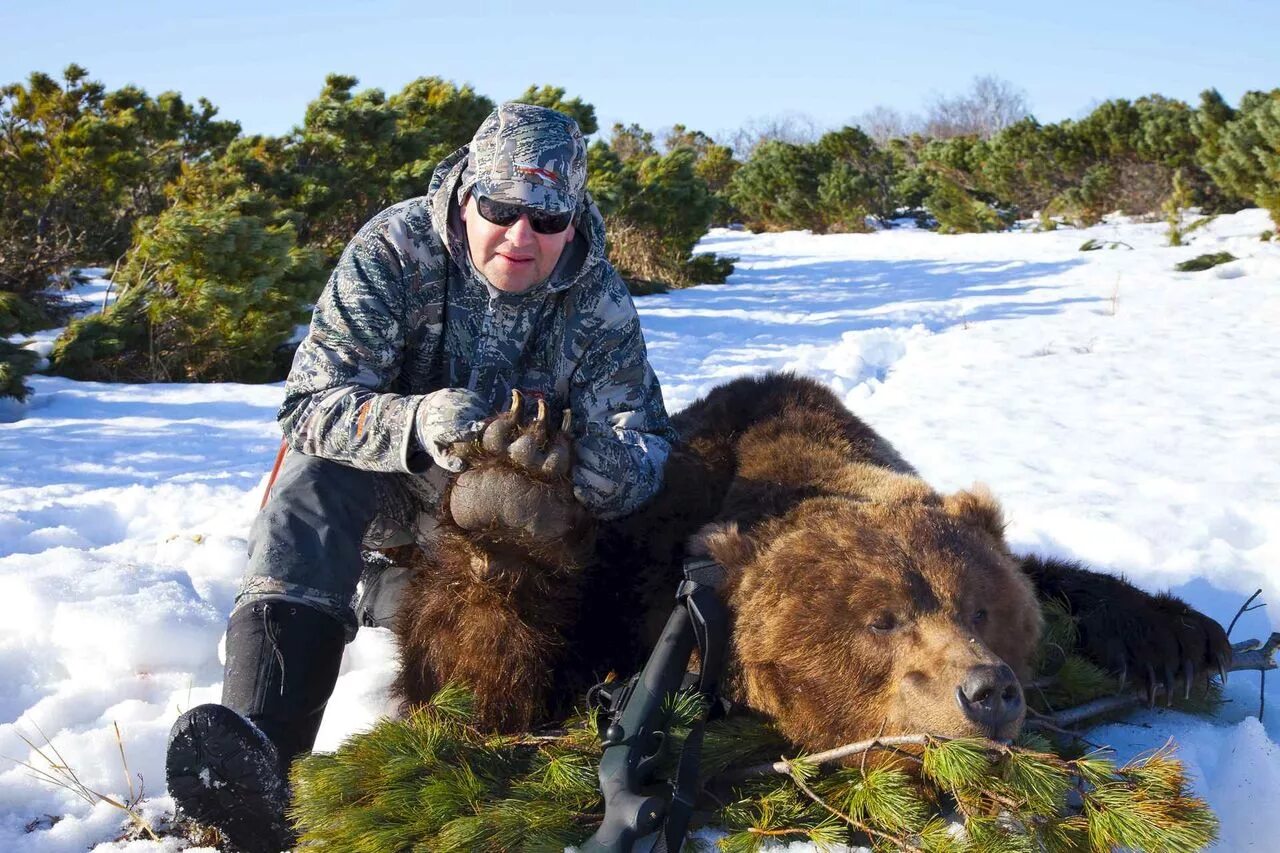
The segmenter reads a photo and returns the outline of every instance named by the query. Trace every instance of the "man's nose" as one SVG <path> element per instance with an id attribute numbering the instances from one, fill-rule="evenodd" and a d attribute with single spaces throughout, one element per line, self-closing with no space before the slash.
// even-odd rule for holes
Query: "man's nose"
<path id="1" fill-rule="evenodd" d="M 529 220 L 528 214 L 522 213 L 518 219 L 507 230 L 507 238 L 512 242 L 522 244 L 528 243 L 535 240 L 535 233 Z"/>

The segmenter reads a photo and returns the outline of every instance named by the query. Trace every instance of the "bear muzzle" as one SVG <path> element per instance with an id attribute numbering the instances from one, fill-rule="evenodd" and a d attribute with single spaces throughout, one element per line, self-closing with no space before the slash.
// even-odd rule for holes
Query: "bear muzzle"
<path id="1" fill-rule="evenodd" d="M 980 664 L 971 667 L 955 690 L 955 699 L 966 718 L 983 730 L 986 735 L 994 739 L 1008 738 L 1017 734 L 1025 712 L 1025 706 L 1022 688 L 1012 669 L 1004 663 L 994 664 Z"/>

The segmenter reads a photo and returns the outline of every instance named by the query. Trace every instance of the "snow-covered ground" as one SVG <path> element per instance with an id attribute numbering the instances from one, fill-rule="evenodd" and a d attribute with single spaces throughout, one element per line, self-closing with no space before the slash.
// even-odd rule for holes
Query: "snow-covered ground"
<path id="1" fill-rule="evenodd" d="M 842 237 L 714 231 L 701 247 L 741 257 L 731 283 L 638 299 L 651 354 L 673 412 L 731 376 L 777 368 L 794 369 L 827 382 L 942 490 L 986 482 L 1004 502 L 1015 548 L 1074 557 L 1125 574 L 1147 590 L 1171 589 L 1225 624 L 1255 588 L 1273 605 L 1242 617 L 1232 639 L 1263 636 L 1280 625 L 1280 243 L 1258 242 L 1269 221 L 1259 210 L 1218 218 L 1181 249 L 1163 246 L 1163 226 L 1118 222 L 1084 230 L 949 237 L 910 229 Z M 118 724 L 135 789 L 143 779 L 152 816 L 172 807 L 163 789 L 163 747 L 179 710 L 219 697 L 218 644 L 245 560 L 245 537 L 279 438 L 273 418 L 279 386 L 103 385 L 37 377 L 26 409 L 10 406 L 0 429 L 0 728 L 0 755 L 49 768 L 21 739 L 51 745 L 88 787 L 119 798 L 130 794 L 113 725 Z M 1175 737 L 1201 791 L 1223 819 L 1222 850 L 1274 850 L 1280 830 L 1280 675 L 1270 679 L 1266 725 L 1257 721 L 1258 676 L 1244 672 L 1232 678 L 1223 712 L 1209 720 L 1156 709 L 1093 734 L 1130 755 Z M 114 843 L 123 815 L 106 803 L 93 808 L 9 762 L 0 761 L 0 851 L 176 850 L 177 841 Z M 388 710 L 384 691 L 393 674 L 389 635 L 367 628 L 350 647 L 317 745 L 332 748 Z M 1222 249 L 1241 259 L 1204 273 L 1174 273 L 1176 261 Z M 1077 249 L 1089 237 L 1134 247 L 1083 253 Z"/>

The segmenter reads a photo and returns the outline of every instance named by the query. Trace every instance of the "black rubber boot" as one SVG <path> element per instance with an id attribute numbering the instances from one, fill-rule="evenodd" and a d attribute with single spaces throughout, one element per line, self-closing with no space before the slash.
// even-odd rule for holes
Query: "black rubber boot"
<path id="1" fill-rule="evenodd" d="M 182 815 L 219 829 L 236 849 L 249 853 L 278 853 L 291 848 L 296 839 L 284 815 L 289 799 L 287 772 L 292 760 L 313 746 L 326 703 L 336 682 L 345 641 L 345 629 L 338 620 L 311 607 L 287 601 L 263 601 L 233 612 L 228 627 L 222 704 L 199 705 L 180 716 L 171 731 L 166 764 L 167 785 Z"/>

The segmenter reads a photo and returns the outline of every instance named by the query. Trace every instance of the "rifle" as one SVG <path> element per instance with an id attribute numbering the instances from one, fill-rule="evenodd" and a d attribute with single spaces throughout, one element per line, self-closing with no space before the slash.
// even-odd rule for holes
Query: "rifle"
<path id="1" fill-rule="evenodd" d="M 676 605 L 643 669 L 620 689 L 607 695 L 609 724 L 603 731 L 604 752 L 597 772 L 605 804 L 604 821 L 592 837 L 579 848 L 584 853 L 629 853 L 637 840 L 661 828 L 663 832 L 653 850 L 657 853 L 676 853 L 681 848 L 694 807 L 698 785 L 698 761 L 705 724 L 723 711 L 717 691 L 727 649 L 728 615 L 715 590 L 724 570 L 712 560 L 685 561 L 684 578 L 677 590 Z M 702 661 L 694 683 L 707 702 L 708 712 L 693 727 L 682 749 L 675 782 L 669 794 L 655 793 L 654 771 L 665 749 L 674 697 L 694 675 L 687 672 L 690 656 L 696 643 Z M 609 686 L 600 685 L 597 694 Z"/>

